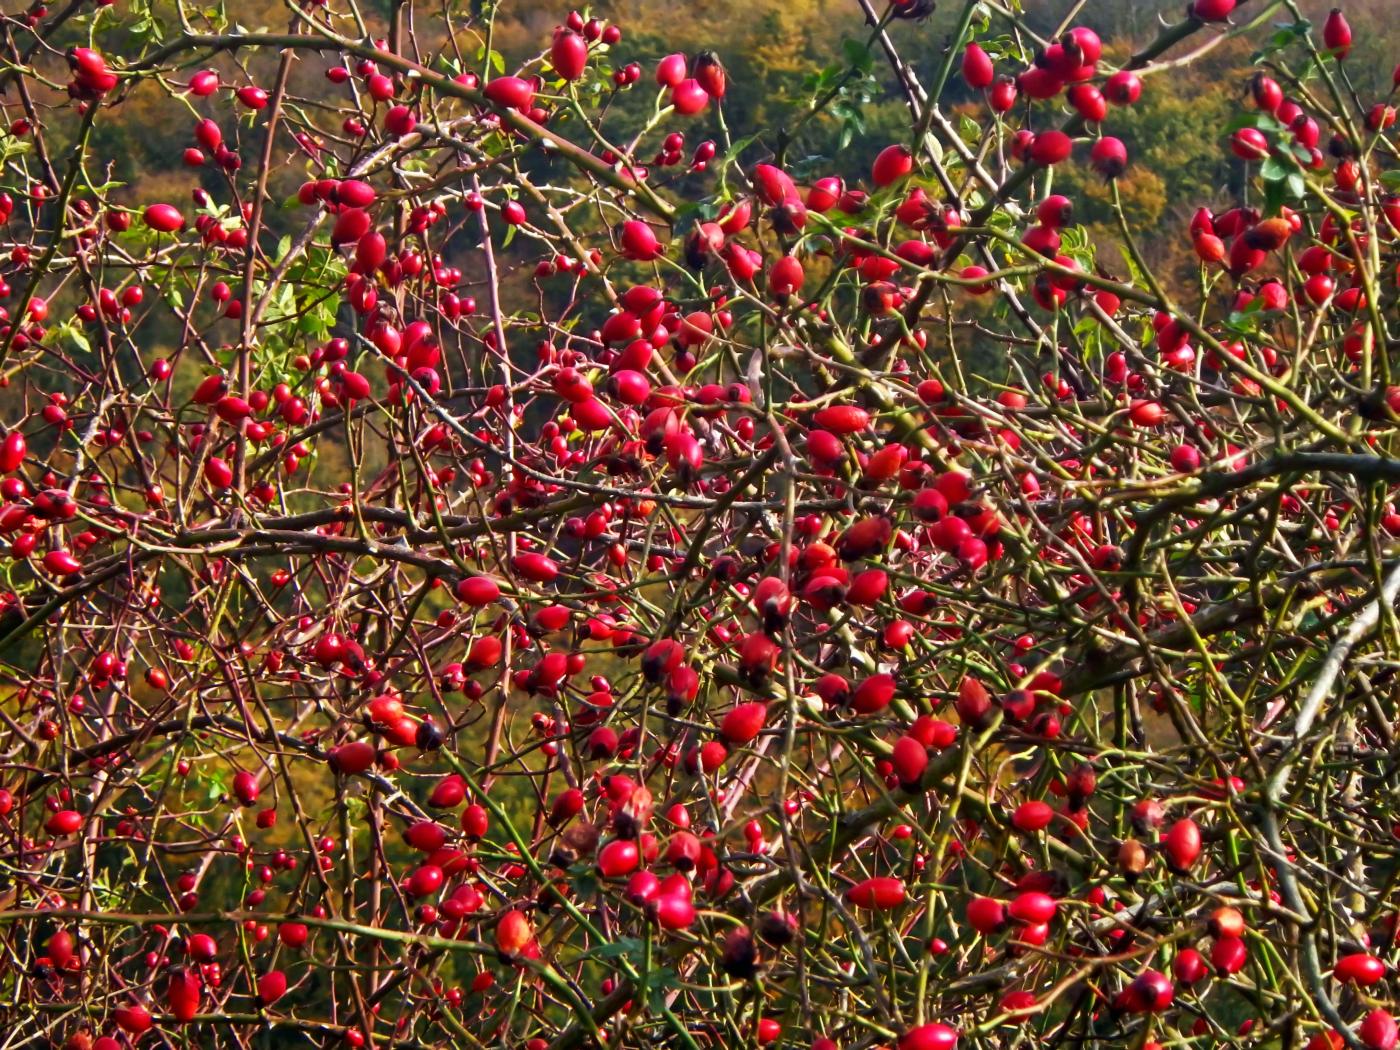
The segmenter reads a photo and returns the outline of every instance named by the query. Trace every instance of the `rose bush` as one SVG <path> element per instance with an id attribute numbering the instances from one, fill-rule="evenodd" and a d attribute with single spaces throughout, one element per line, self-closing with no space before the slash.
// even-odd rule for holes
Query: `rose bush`
<path id="1" fill-rule="evenodd" d="M 778 129 L 728 128 L 722 55 L 630 55 L 626 27 L 568 10 L 532 59 L 512 70 L 492 47 L 492 6 L 393 2 L 382 17 L 343 0 L 287 5 L 284 32 L 125 1 L 34 8 L 5 22 L 0 531 L 7 545 L 0 664 L 3 998 L 13 1046 L 521 1046 L 1007 1047 L 1029 1045 L 1394 1047 L 1396 788 L 1400 380 L 1393 376 L 1400 230 L 1394 107 L 1355 89 L 1346 16 L 1310 23 L 1292 1 L 1198 0 L 1132 53 L 1101 41 L 1087 17 L 1044 35 L 1009 8 L 965 2 L 952 39 L 928 39 L 921 0 L 852 4 L 852 45 Z M 1153 272 L 1117 195 L 1135 160 L 1113 123 L 1164 75 L 1241 36 L 1261 47 L 1220 144 L 1240 173 L 1235 200 L 1208 185 L 1178 231 L 1198 262 L 1186 274 Z M 153 97 L 164 119 L 189 126 L 184 168 L 155 200 L 109 178 L 103 122 Z M 884 76 L 908 105 L 909 138 L 879 145 L 868 171 L 807 151 L 810 129 L 858 115 L 853 86 Z M 1064 188 L 1089 184 L 1115 221 L 1086 228 Z"/>

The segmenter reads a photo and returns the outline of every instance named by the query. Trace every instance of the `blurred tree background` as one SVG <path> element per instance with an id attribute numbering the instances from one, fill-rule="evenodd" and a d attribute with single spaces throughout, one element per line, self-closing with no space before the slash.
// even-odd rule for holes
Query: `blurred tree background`
<path id="1" fill-rule="evenodd" d="M 748 163 L 779 157 L 799 179 L 862 174 L 880 148 L 910 136 L 910 117 L 900 86 L 872 37 L 860 0 L 600 0 L 582 9 L 622 27 L 623 39 L 605 58 L 615 69 L 636 61 L 645 71 L 640 85 L 614 94 L 606 127 L 627 138 L 655 112 L 652 75 L 658 58 L 673 52 L 714 51 L 728 67 L 729 90 L 721 111 L 711 107 L 695 119 L 664 119 L 659 130 L 684 132 L 687 152 L 707 137 L 719 143 L 720 157 L 705 176 L 654 170 L 653 178 L 666 184 L 711 178 L 726 156 Z M 1285 4 L 1260 2 L 1239 9 L 1241 18 L 1260 22 L 1248 33 L 1215 46 L 1201 60 L 1151 76 L 1137 106 L 1114 113 L 1114 134 L 1125 140 L 1133 164 L 1118 186 L 1146 261 L 1168 274 L 1196 266 L 1184 228 L 1191 209 L 1204 200 L 1224 208 L 1239 202 L 1242 169 L 1224 146 L 1230 120 L 1247 91 L 1244 69 L 1274 28 L 1294 21 Z M 191 120 L 171 119 L 174 105 L 153 82 L 144 82 L 98 124 L 95 152 L 108 158 L 113 202 L 135 206 L 158 200 L 186 201 L 197 183 L 217 200 L 227 198 L 227 179 L 211 165 L 192 171 L 181 163 L 195 119 L 215 115 L 248 163 L 260 153 L 262 122 L 220 96 L 207 100 L 186 99 Z M 1034 52 L 1035 36 L 1048 37 L 1069 19 L 1100 31 L 1111 59 L 1124 59 L 1182 13 L 1185 0 L 1007 0 L 981 5 L 974 20 L 987 26 L 982 43 Z M 490 30 L 468 12 L 493 9 L 490 0 L 449 0 L 465 27 L 453 43 L 470 67 L 506 69 L 542 54 L 570 6 L 526 0 L 495 0 Z M 1385 98 L 1400 45 L 1393 0 L 1352 0 L 1347 11 L 1360 32 L 1347 70 L 1361 98 Z M 933 81 L 965 5 L 941 0 L 929 18 L 893 21 L 888 34 L 923 84 Z M 327 174 L 314 159 L 284 142 L 276 153 L 265 223 L 269 236 L 295 235 L 306 217 L 293 198 L 301 181 Z M 138 29 L 98 27 L 96 42 L 107 53 L 130 56 L 178 31 L 173 0 L 118 0 L 136 11 Z M 240 0 L 210 7 L 211 24 L 283 32 L 289 23 L 280 0 Z M 271 84 L 275 57 L 232 53 L 199 63 L 219 70 L 225 85 Z M 336 56 L 300 53 L 295 59 L 290 90 L 308 99 L 342 97 L 323 77 Z M 465 223 L 435 248 L 465 272 L 467 291 L 482 277 L 475 224 Z M 1055 178 L 1085 199 L 1107 201 L 1108 188 L 1085 164 L 1057 167 Z M 984 104 L 954 73 L 942 94 L 942 110 L 952 116 Z M 86 28 L 75 23 L 36 64 L 63 82 L 62 48 L 82 41 Z M 504 252 L 508 282 L 528 285 L 532 246 L 526 242 Z M 1106 221 L 1110 211 L 1090 207 L 1077 216 L 1101 249 L 1118 238 Z M 372 35 L 385 36 L 394 0 L 370 0 L 359 5 Z M 211 346 L 239 338 L 238 322 L 214 320 L 207 331 Z M 1331 0 L 1298 0 L 1303 14 L 1321 24 Z M 843 86 L 835 102 L 812 118 L 811 103 L 839 83 Z M 7 187 L 24 186 L 14 155 L 5 158 Z M 1109 271 L 1121 265 L 1116 247 L 1098 254 Z M 435 51 L 444 41 L 413 37 L 421 53 Z M 18 115 L 18 99 L 0 98 L 9 116 Z M 71 109 L 54 110 L 54 123 L 72 121 Z M 62 128 L 49 127 L 50 142 L 63 142 Z M 1018 11 L 1022 29 L 1014 28 L 1007 11 Z M 1015 73 L 1017 64 L 1007 59 L 998 71 Z M 647 164 L 656 135 L 638 159 Z M 884 3 L 870 0 L 868 10 L 884 11 Z M 161 342 L 141 332 L 145 347 Z"/>
<path id="2" fill-rule="evenodd" d="M 882 146 L 908 136 L 909 122 L 901 91 L 877 50 L 868 75 L 857 77 L 837 107 L 808 122 L 800 120 L 817 90 L 864 52 L 871 35 L 857 0 L 600 0 L 585 9 L 622 27 L 625 36 L 610 58 L 616 66 L 638 61 L 646 72 L 641 85 L 617 95 L 615 127 L 628 127 L 652 110 L 651 74 L 657 59 L 672 52 L 714 51 L 728 67 L 729 87 L 722 122 L 739 136 L 761 128 L 743 159 L 761 159 L 777 150 L 790 129 L 801 126 L 787 154 L 802 175 L 862 171 Z M 1181 248 L 1154 235 L 1180 218 L 1182 206 L 1212 192 L 1229 201 L 1233 180 L 1222 131 L 1246 87 L 1241 74 L 1252 51 L 1269 37 L 1269 23 L 1293 21 L 1281 6 L 1245 39 L 1229 41 L 1189 67 L 1155 75 L 1136 108 L 1115 115 L 1114 130 L 1128 145 L 1135 168 L 1121 188 L 1146 244 L 1163 251 Z M 188 197 L 192 173 L 180 164 L 190 127 L 169 119 L 169 103 L 148 83 L 125 99 L 120 111 L 99 124 L 98 151 L 112 158 L 110 177 L 124 183 L 131 202 Z M 1154 36 L 1160 24 L 1179 17 L 1184 0 L 1009 0 L 1003 9 L 1019 9 L 1026 28 L 1044 37 L 1070 17 L 1101 32 L 1113 58 L 1122 58 Z M 1353 0 L 1346 7 L 1354 25 L 1365 25 L 1347 68 L 1361 97 L 1385 97 L 1400 45 L 1400 24 L 1393 20 L 1394 0 Z M 544 51 L 569 5 L 524 0 L 498 0 L 491 46 L 509 67 Z M 928 19 L 893 23 L 889 35 L 923 82 L 931 81 L 964 5 L 943 0 Z M 277 0 L 243 0 L 226 8 L 229 21 L 250 30 L 283 31 L 288 21 Z M 145 35 L 158 39 L 179 25 L 169 0 L 120 0 L 150 12 Z M 330 56 L 299 55 L 292 89 L 315 97 Z M 270 82 L 273 71 L 240 65 L 235 55 L 211 60 L 229 83 Z M 667 123 L 683 128 L 690 146 L 706 137 L 725 138 L 712 108 L 692 121 Z M 272 188 L 285 199 L 314 167 L 306 162 L 281 165 L 282 184 Z M 954 75 L 942 96 L 945 110 L 981 104 Z M 98 39 L 114 54 L 132 54 L 144 41 L 123 30 Z M 362 3 L 372 32 L 383 34 L 391 0 Z M 456 41 L 468 63 L 485 41 L 469 29 Z M 1012 31 L 996 4 L 984 8 L 993 35 Z M 1302 13 L 1320 23 L 1331 0 L 1301 0 Z M 290 209 L 268 219 L 291 230 L 297 215 Z M 1256 4 L 1240 9 L 1246 19 L 1256 19 L 1269 5 Z M 208 168 L 201 175 L 213 191 L 222 180 Z M 1064 176 L 1082 184 L 1095 180 L 1086 170 Z M 465 13 L 477 0 L 454 0 Z M 48 59 L 58 72 L 61 54 Z"/>

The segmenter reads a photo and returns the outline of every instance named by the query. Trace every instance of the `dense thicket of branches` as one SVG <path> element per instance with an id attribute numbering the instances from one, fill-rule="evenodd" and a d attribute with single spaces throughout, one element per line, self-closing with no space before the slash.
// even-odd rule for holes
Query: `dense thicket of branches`
<path id="1" fill-rule="evenodd" d="M 850 4 L 851 43 L 814 76 L 781 128 L 727 122 L 724 55 L 633 60 L 627 27 L 571 12 L 518 70 L 496 51 L 493 4 L 288 2 L 275 28 L 247 28 L 219 11 L 75 2 L 3 17 L 0 531 L 8 548 L 0 639 L 0 993 L 7 1045 L 386 1046 L 952 1048 L 1030 1045 L 1394 1047 L 1397 653 L 1395 316 L 1400 202 L 1389 76 L 1358 70 L 1345 14 L 1313 25 L 1291 1 L 1198 0 L 1131 54 L 1103 47 L 1089 5 L 1049 31 L 1008 4 L 962 3 L 952 36 L 930 31 L 923 0 Z M 1223 49 L 1256 48 L 1236 119 L 1215 129 L 1224 186 L 1202 179 L 1202 208 L 1171 230 L 1183 252 L 1144 242 L 1121 192 L 1143 162 L 1117 134 L 1160 83 Z M 138 198 L 104 135 L 133 108 L 188 129 L 187 182 Z M 859 141 L 861 100 L 888 75 L 908 116 L 902 141 Z M 813 126 L 856 140 L 836 158 L 803 153 Z"/>

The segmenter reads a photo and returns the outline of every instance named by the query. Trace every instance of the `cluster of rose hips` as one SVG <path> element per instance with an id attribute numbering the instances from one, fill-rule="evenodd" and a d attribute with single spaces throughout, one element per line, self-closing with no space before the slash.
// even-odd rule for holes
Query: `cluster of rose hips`
<path id="1" fill-rule="evenodd" d="M 1393 303 L 1365 251 L 1391 252 L 1400 210 L 1376 191 L 1367 154 L 1317 101 L 1261 73 L 1249 85 L 1261 122 L 1228 138 L 1243 163 L 1284 157 L 1332 176 L 1328 202 L 1196 211 L 1187 233 L 1208 278 L 1229 289 L 1184 309 L 1072 252 L 1073 201 L 1033 187 L 1093 127 L 1089 164 L 1108 180 L 1126 171 L 1127 148 L 1097 130 L 1144 91 L 1137 72 L 1107 69 L 1099 35 L 1075 25 L 1003 74 L 980 43 L 958 40 L 965 83 L 984 94 L 1017 215 L 997 230 L 988 204 L 938 188 L 932 158 L 896 142 L 865 171 L 796 176 L 797 165 L 748 162 L 744 186 L 677 237 L 666 205 L 647 211 L 641 151 L 582 139 L 546 180 L 504 160 L 477 185 L 415 191 L 424 162 L 507 144 L 554 158 L 570 125 L 545 126 L 622 30 L 572 11 L 542 54 L 512 74 L 410 77 L 382 39 L 346 52 L 325 76 L 361 101 L 349 115 L 278 114 L 314 165 L 292 210 L 322 255 L 320 276 L 298 278 L 345 305 L 335 333 L 267 335 L 218 362 L 187 317 L 179 350 L 162 349 L 134 389 L 85 373 L 75 395 L 24 383 L 24 413 L 0 443 L 0 531 L 17 566 L 7 618 L 51 602 L 38 670 L 16 675 L 15 753 L 0 813 L 33 889 L 26 993 L 50 1006 L 110 978 L 100 1035 L 79 1029 L 71 1048 L 113 1048 L 215 1011 L 308 1025 L 354 1047 L 459 1013 L 512 1024 L 533 1050 L 600 1025 L 623 1041 L 632 1022 L 830 1050 L 849 1044 L 951 1050 L 1011 1025 L 1058 1021 L 1060 987 L 1075 983 L 1102 1030 L 1141 1041 L 1219 1036 L 1210 1005 L 1258 983 L 1281 944 L 1296 951 L 1279 852 L 1247 830 L 1272 723 L 1299 685 L 1276 666 L 1309 644 L 1272 606 L 1218 615 L 1216 603 L 1282 535 L 1329 573 L 1368 532 L 1353 488 L 1329 477 L 1286 492 L 1230 486 L 1279 448 L 1325 448 L 1352 387 L 1378 363 L 1370 311 Z M 229 321 L 275 276 L 246 196 L 224 214 L 198 189 L 194 221 L 173 203 L 70 205 L 83 264 L 105 268 L 77 294 L 38 268 L 39 235 L 9 251 L 25 296 L 0 339 L 38 377 L 62 311 L 122 349 L 168 293 L 200 288 Z M 1372 928 L 1324 935 L 1320 976 L 1367 1050 L 1393 1050 L 1398 1030 L 1383 1001 L 1395 921 Z M 80 902 L 69 878 L 91 841 L 142 864 L 149 929 L 45 914 Z M 723 65 L 707 53 L 658 60 L 655 169 L 683 164 L 687 140 L 670 119 L 701 119 L 727 95 Z M 300 978 L 326 965 L 339 987 L 375 946 L 394 955 L 423 1014 L 312 1002 Z M 956 330 L 998 291 L 1030 293 L 1032 339 L 1005 337 L 1006 374 L 963 376 Z M 207 68 L 184 83 L 205 106 L 184 163 L 221 168 L 235 191 L 253 176 L 217 120 L 224 74 Z M 496 218 L 532 245 L 492 248 L 535 285 L 525 305 L 499 280 L 477 308 L 483 262 L 451 240 Z M 97 50 L 73 48 L 69 95 L 98 120 L 121 80 Z M 1301 387 L 1291 351 L 1308 321 L 1336 336 L 1335 382 Z M 1388 440 L 1400 387 L 1364 396 L 1355 457 Z M 246 879 L 238 918 L 200 914 L 234 873 Z M 328 481 L 314 460 L 342 434 L 356 473 Z M 1346 59 L 1352 35 L 1339 11 L 1322 28 L 1325 62 Z M 278 113 L 267 90 L 248 82 L 230 94 L 257 121 Z M 582 198 L 606 216 L 555 237 L 546 227 Z M 1244 676 L 1208 632 L 1229 630 L 1260 671 Z M 1233 0 L 1194 0 L 1188 29 L 1228 18 Z M 1019 100 L 1038 118 L 1062 102 L 1070 115 L 1039 132 L 1013 123 Z M 1335 761 L 1372 787 L 1366 735 Z M 1129 722 L 1155 716 L 1184 743 L 1159 749 Z M 1315 608 L 1343 623 L 1359 574 Z M 1263 713 L 1235 700 L 1264 678 L 1279 684 Z M 307 779 L 330 786 L 332 818 L 304 806 Z M 677 977 L 663 1009 L 645 983 L 661 965 Z M 742 1032 L 717 1027 L 726 996 L 742 996 Z M 1308 1045 L 1325 1050 L 1345 1040 L 1329 1014 Z M 1117 687 L 1114 739 L 1092 693 Z M 889 995 L 902 1001 L 870 1031 L 860 1015 Z M 1362 125 L 1382 137 L 1395 113 L 1377 102 Z M 199 783 L 217 767 L 228 786 L 206 807 Z M 717 151 L 703 138 L 687 167 L 700 176 Z M 1290 816 L 1299 854 L 1321 832 Z M 365 477 L 366 437 L 391 453 Z M 1220 321 L 1232 313 L 1262 319 L 1248 336 Z M 175 575 L 189 596 L 180 609 L 161 594 Z M 618 88 L 641 81 L 635 62 L 612 73 Z M 1400 516 L 1386 504 L 1372 516 L 1393 535 Z M 369 140 L 390 160 L 356 167 Z M 929 5 L 905 1 L 890 16 L 923 17 Z M 1307 789 L 1336 803 L 1327 771 Z M 156 804 L 146 774 L 170 770 Z M 584 294 L 560 305 L 561 274 Z M 173 246 L 195 262 L 158 263 Z"/>

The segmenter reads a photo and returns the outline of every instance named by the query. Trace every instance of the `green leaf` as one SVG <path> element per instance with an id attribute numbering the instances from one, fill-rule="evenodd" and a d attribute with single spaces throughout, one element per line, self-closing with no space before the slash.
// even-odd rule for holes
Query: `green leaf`
<path id="1" fill-rule="evenodd" d="M 734 142 L 725 154 L 712 168 L 716 169 L 718 174 L 721 196 L 728 194 L 727 181 L 729 169 L 738 159 L 742 152 L 756 140 L 757 135 L 751 135 Z"/>
<path id="2" fill-rule="evenodd" d="M 847 70 L 841 65 L 830 65 L 808 78 L 804 84 L 804 89 L 813 96 L 812 102 L 816 102 L 816 97 L 828 91 Z"/>
<path id="3" fill-rule="evenodd" d="M 1232 311 L 1228 316 L 1225 322 L 1225 327 L 1238 334 L 1252 334 L 1257 330 L 1258 318 L 1258 309 L 1252 309 L 1262 300 L 1257 296 L 1244 311 Z"/>
<path id="4" fill-rule="evenodd" d="M 1082 342 L 1087 342 L 1092 338 L 1096 338 L 1100 324 L 1097 317 L 1092 314 L 1086 313 L 1076 322 L 1072 330 L 1075 336 Z"/>
<path id="5" fill-rule="evenodd" d="M 672 222 L 672 228 L 676 237 L 683 237 L 689 233 L 691 229 L 699 223 L 713 219 L 718 212 L 710 204 L 694 201 L 688 201 L 677 209 Z"/>
<path id="6" fill-rule="evenodd" d="M 0 143 L 0 162 L 16 156 L 27 154 L 33 150 L 33 144 L 26 139 L 6 136 Z"/>
<path id="7" fill-rule="evenodd" d="M 849 38 L 845 38 L 842 43 L 842 50 L 850 65 L 863 74 L 868 74 L 872 72 L 874 67 L 874 56 L 868 47 L 862 42 Z"/>
<path id="8" fill-rule="evenodd" d="M 1136 284 L 1142 281 L 1143 277 L 1131 252 L 1124 246 L 1120 245 L 1119 248 L 1120 254 L 1132 278 L 1132 283 Z"/>
<path id="9" fill-rule="evenodd" d="M 959 114 L 959 134 L 965 144 L 974 145 L 981 140 L 982 130 L 981 125 L 965 114 Z"/>
<path id="10" fill-rule="evenodd" d="M 1290 130 L 1270 114 L 1252 110 L 1247 110 L 1232 117 L 1224 127 L 1227 132 L 1236 131 L 1246 127 L 1252 127 L 1268 133 L 1281 134 Z"/>
<path id="11" fill-rule="evenodd" d="M 1304 19 L 1294 23 L 1280 23 L 1281 28 L 1271 37 L 1270 41 L 1251 56 L 1250 64 L 1254 65 L 1271 55 L 1286 49 L 1296 42 L 1302 39 L 1310 32 L 1313 23 Z"/>
<path id="12" fill-rule="evenodd" d="M 644 947 L 643 941 L 638 938 L 623 937 L 608 943 L 600 944 L 584 953 L 580 958 L 585 959 L 590 958 L 603 960 L 619 958 L 627 956 L 640 956 Z"/>
<path id="13" fill-rule="evenodd" d="M 1287 178 L 1291 172 L 1292 166 L 1281 157 L 1272 155 L 1263 162 L 1260 168 L 1259 175 L 1266 183 L 1277 182 Z"/>
<path id="14" fill-rule="evenodd" d="M 652 1010 L 659 1013 L 666 1008 L 666 993 L 680 985 L 679 975 L 673 970 L 669 968 L 658 968 L 648 974 L 646 985 L 649 1005 Z"/>

